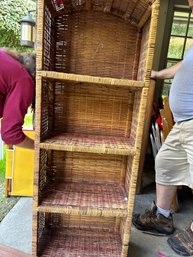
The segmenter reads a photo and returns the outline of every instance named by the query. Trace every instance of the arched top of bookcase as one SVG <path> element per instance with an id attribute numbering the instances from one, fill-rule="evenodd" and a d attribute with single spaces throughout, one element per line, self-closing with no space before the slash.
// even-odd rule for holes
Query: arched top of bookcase
<path id="1" fill-rule="evenodd" d="M 123 1 L 117 0 L 67 0 L 62 2 L 64 2 L 64 6 L 60 10 L 56 11 L 54 5 L 51 0 L 45 0 L 46 4 L 52 6 L 54 14 L 55 17 L 60 16 L 64 14 L 68 14 L 77 12 L 86 11 L 103 12 L 107 14 L 108 15 L 110 15 L 118 17 L 131 24 L 137 26 L 141 23 L 142 20 L 147 20 L 151 13 L 151 7 L 155 0 L 121 0 Z"/>

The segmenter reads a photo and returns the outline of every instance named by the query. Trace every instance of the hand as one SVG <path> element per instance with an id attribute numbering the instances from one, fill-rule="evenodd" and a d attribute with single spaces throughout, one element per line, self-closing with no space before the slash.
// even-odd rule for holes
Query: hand
<path id="1" fill-rule="evenodd" d="M 30 149 L 34 149 L 34 140 L 26 136 L 25 139 L 20 143 L 16 145 L 19 147 Z"/>
<path id="2" fill-rule="evenodd" d="M 151 73 L 151 79 L 157 79 L 157 71 L 152 70 Z"/>

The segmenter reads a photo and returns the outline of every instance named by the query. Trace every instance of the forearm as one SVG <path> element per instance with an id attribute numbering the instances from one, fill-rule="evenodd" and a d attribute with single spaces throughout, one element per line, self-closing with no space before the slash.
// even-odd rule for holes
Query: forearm
<path id="1" fill-rule="evenodd" d="M 30 138 L 26 136 L 25 139 L 20 143 L 16 145 L 23 148 L 31 149 L 34 149 L 34 140 L 33 140 Z"/>
<path id="2" fill-rule="evenodd" d="M 151 74 L 151 78 L 154 79 L 172 79 L 175 75 L 179 68 L 180 68 L 182 61 L 179 62 L 171 67 L 169 68 L 164 69 L 159 71 L 152 71 Z"/>

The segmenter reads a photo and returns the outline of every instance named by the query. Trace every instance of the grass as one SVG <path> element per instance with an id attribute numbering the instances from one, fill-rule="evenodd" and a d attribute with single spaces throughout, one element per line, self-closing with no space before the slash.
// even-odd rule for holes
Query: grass
<path id="1" fill-rule="evenodd" d="M 4 145 L 3 149 L 4 147 L 3 151 L 4 150 L 3 158 L 4 159 L 0 160 L 0 181 L 3 181 L 5 179 L 5 175 L 6 163 L 6 150 Z"/>

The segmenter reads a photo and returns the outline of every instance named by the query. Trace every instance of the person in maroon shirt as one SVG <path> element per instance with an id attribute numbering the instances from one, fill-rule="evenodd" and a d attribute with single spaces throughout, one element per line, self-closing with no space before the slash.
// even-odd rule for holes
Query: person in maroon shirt
<path id="1" fill-rule="evenodd" d="M 28 137 L 23 133 L 22 127 L 24 122 L 24 118 L 28 110 L 28 107 L 31 105 L 34 98 L 35 86 L 35 56 L 31 54 L 19 54 L 14 56 L 10 53 L 3 49 L 0 49 L 0 107 L 1 129 L 1 135 L 2 139 L 5 143 L 9 145 L 18 145 L 16 146 L 32 149 L 34 148 L 34 141 Z"/>

